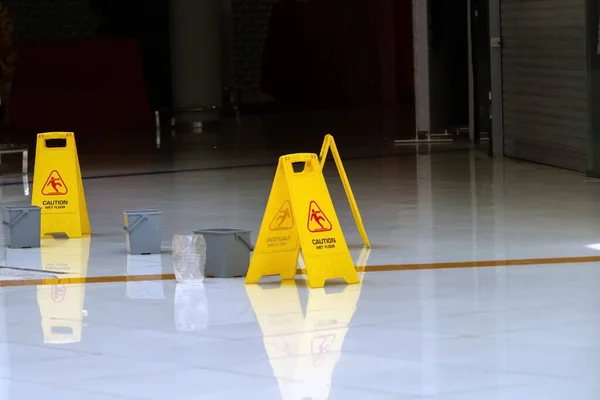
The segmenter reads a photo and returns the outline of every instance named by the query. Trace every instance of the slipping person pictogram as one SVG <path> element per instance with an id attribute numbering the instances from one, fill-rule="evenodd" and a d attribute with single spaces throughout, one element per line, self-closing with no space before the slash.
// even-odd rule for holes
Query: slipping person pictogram
<path id="1" fill-rule="evenodd" d="M 292 229 L 294 226 L 294 221 L 291 210 L 291 205 L 289 201 L 285 201 L 278 211 L 268 228 L 272 231 L 279 231 Z"/>
<path id="2" fill-rule="evenodd" d="M 54 177 L 50 177 L 50 179 L 47 185 L 48 186 L 52 186 L 52 187 L 56 193 L 60 193 L 60 190 L 57 188 L 59 187 L 63 188 L 64 187 L 58 178 Z"/>
<path id="3" fill-rule="evenodd" d="M 321 229 L 324 229 L 324 227 L 322 223 L 321 223 L 325 218 L 321 215 L 319 215 L 323 213 L 319 210 L 314 210 L 314 208 L 311 212 L 311 216 L 310 219 L 315 222 L 319 225 Z"/>
<path id="4" fill-rule="evenodd" d="M 57 170 L 53 170 L 50 174 L 45 183 L 42 189 L 42 194 L 47 196 L 64 195 L 68 193 L 68 189 L 61 175 Z"/>
<path id="5" fill-rule="evenodd" d="M 309 211 L 308 230 L 313 233 L 327 232 L 332 230 L 332 225 L 328 218 L 315 201 L 310 201 Z"/>
<path id="6" fill-rule="evenodd" d="M 284 222 L 285 222 L 287 218 L 291 218 L 291 214 L 289 208 L 285 208 L 287 209 L 280 211 L 278 216 L 277 219 L 279 223 L 278 224 L 276 229 L 279 229 Z"/>

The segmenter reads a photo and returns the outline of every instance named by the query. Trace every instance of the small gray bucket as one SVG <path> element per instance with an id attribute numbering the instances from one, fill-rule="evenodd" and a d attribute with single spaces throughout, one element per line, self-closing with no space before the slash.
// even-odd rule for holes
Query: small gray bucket
<path id="1" fill-rule="evenodd" d="M 125 225 L 123 229 L 126 233 L 126 240 L 127 250 L 130 255 L 139 255 L 160 254 L 161 250 L 160 219 L 161 214 L 160 210 L 148 209 L 146 210 L 129 210 L 123 211 Z"/>
<path id="2" fill-rule="evenodd" d="M 23 248 L 40 248 L 41 226 L 41 208 L 37 206 L 11 206 L 4 208 L 3 215 L 3 220 L 4 234 L 7 239 L 7 247 L 16 249 Z"/>
<path id="3" fill-rule="evenodd" d="M 251 242 L 251 230 L 230 228 L 216 228 L 214 229 L 202 229 L 194 230 L 194 234 L 203 235 L 206 242 L 206 257 L 205 276 L 209 277 L 218 278 L 245 277 L 249 268 L 250 256 L 250 252 L 255 249 Z"/>

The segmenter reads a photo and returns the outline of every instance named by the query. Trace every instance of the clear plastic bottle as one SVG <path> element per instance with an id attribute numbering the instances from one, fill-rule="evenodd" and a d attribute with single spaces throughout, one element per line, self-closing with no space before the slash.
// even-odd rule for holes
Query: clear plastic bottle
<path id="1" fill-rule="evenodd" d="M 173 269 L 178 282 L 186 283 L 201 282 L 204 280 L 206 260 L 206 242 L 203 235 L 174 235 L 172 245 Z"/>

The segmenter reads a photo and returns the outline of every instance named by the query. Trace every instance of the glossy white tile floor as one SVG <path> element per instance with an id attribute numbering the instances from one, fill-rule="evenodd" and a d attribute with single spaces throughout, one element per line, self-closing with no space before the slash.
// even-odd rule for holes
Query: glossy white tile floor
<path id="1" fill-rule="evenodd" d="M 333 284 L 322 290 L 309 290 L 302 278 L 283 285 L 269 280 L 261 285 L 245 286 L 241 280 L 208 280 L 197 286 L 161 281 L 9 287 L 0 288 L 0 399 L 268 399 L 583 400 L 600 399 L 600 264 L 594 263 L 481 268 L 438 269 L 366 273 L 360 285 L 346 286 Z M 374 248 L 364 253 L 334 168 L 326 170 L 330 188 L 355 259 L 368 266 L 422 263 L 600 255 L 591 245 L 600 242 L 600 184 L 571 172 L 518 162 L 494 163 L 479 153 L 454 152 L 429 155 L 349 161 L 345 164 Z M 257 231 L 274 172 L 271 166 L 214 171 L 84 180 L 94 235 L 91 240 L 45 241 L 42 250 L 1 250 L 2 265 L 29 270 L 1 268 L 2 279 L 18 280 L 54 276 L 40 271 L 61 271 L 70 276 L 124 276 L 172 272 L 169 248 L 171 235 L 202 227 L 246 227 Z M 127 257 L 121 230 L 123 208 L 157 207 L 163 211 L 164 251 L 161 256 Z M 4 204 L 27 201 L 20 186 L 4 186 L 1 193 Z"/>

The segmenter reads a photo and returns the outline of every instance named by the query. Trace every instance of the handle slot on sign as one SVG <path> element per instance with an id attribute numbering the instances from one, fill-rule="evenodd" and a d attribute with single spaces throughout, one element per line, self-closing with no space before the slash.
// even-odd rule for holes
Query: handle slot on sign
<path id="1" fill-rule="evenodd" d="M 66 138 L 56 138 L 54 139 L 47 139 L 45 140 L 45 144 L 47 148 L 64 148 L 67 146 L 67 142 Z"/>
<path id="2" fill-rule="evenodd" d="M 283 166 L 287 171 L 288 173 L 299 174 L 311 174 L 318 170 L 320 173 L 320 165 L 316 154 L 304 153 L 300 153 L 298 154 L 294 154 L 283 156 L 281 158 L 284 162 Z"/>
<path id="3" fill-rule="evenodd" d="M 307 162 L 301 161 L 297 162 L 293 162 L 292 165 L 293 171 L 296 173 L 301 173 L 305 171 L 307 164 Z"/>
<path id="4" fill-rule="evenodd" d="M 51 330 L 53 334 L 62 335 L 72 335 L 73 333 L 73 329 L 72 327 L 64 326 L 53 326 L 51 329 Z"/>

